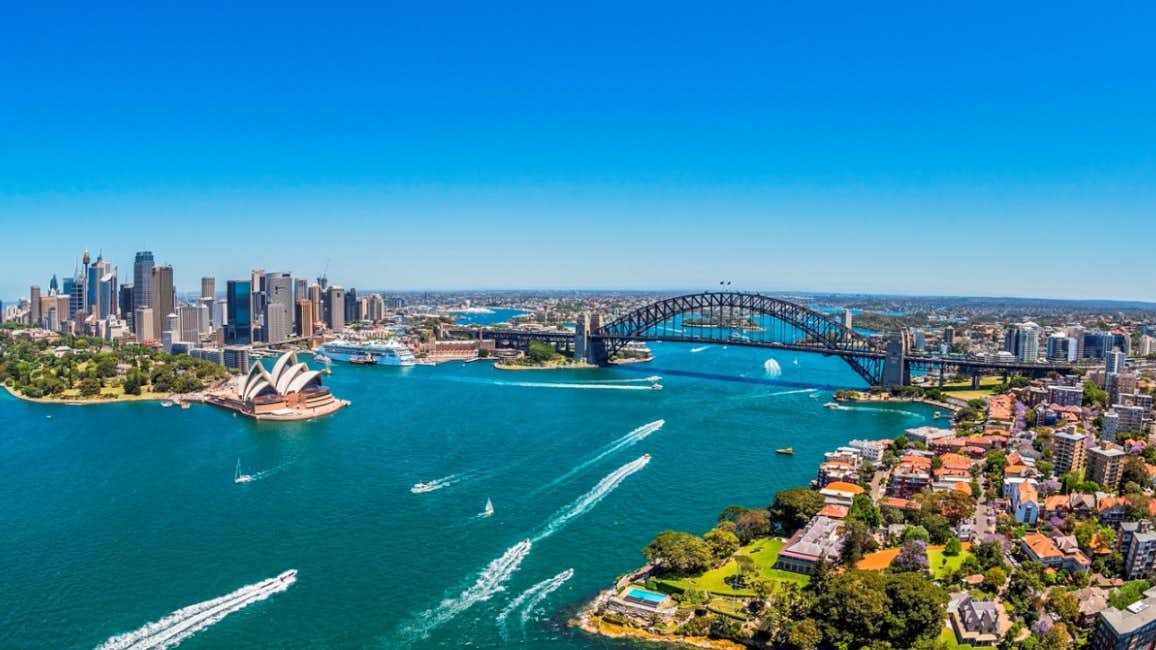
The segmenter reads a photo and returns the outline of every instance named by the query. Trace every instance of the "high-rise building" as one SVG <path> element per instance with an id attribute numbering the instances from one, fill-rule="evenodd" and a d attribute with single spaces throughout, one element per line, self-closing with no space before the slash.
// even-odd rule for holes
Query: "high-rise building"
<path id="1" fill-rule="evenodd" d="M 360 314 L 358 313 L 359 307 L 357 292 L 355 288 L 351 288 L 350 290 L 346 291 L 344 301 L 344 323 L 353 323 L 361 320 Z"/>
<path id="2" fill-rule="evenodd" d="M 1018 360 L 1023 362 L 1032 363 L 1037 362 L 1039 355 L 1039 343 L 1040 329 L 1038 325 L 1032 322 L 1026 322 L 1018 326 L 1016 351 L 1015 352 Z"/>
<path id="3" fill-rule="evenodd" d="M 1053 436 L 1054 470 L 1057 476 L 1072 472 L 1080 472 L 1086 467 L 1086 435 L 1072 432 L 1058 432 Z"/>
<path id="4" fill-rule="evenodd" d="M 329 329 L 333 331 L 339 331 L 344 329 L 345 325 L 345 295 L 343 290 L 340 286 L 332 285 L 327 288 L 324 295 L 325 310 L 327 317 L 326 324 Z"/>
<path id="5" fill-rule="evenodd" d="M 146 307 L 136 307 L 134 315 L 134 322 L 136 325 L 136 330 L 135 334 L 137 343 L 145 344 L 144 343 L 157 340 L 153 334 L 157 329 L 154 320 L 154 312 L 152 308 Z"/>
<path id="6" fill-rule="evenodd" d="M 1156 646 L 1156 588 L 1151 588 L 1144 592 L 1144 598 L 1123 609 L 1109 607 L 1099 612 L 1095 631 L 1086 647 L 1090 650 L 1149 650 Z"/>
<path id="7" fill-rule="evenodd" d="M 118 292 L 118 312 L 124 320 L 130 323 L 133 319 L 135 310 L 135 306 L 133 302 L 134 289 L 134 285 L 130 283 L 120 285 Z"/>
<path id="8" fill-rule="evenodd" d="M 365 305 L 365 312 L 363 317 L 368 320 L 374 322 L 378 322 L 384 319 L 385 315 L 385 305 L 384 300 L 381 295 L 375 293 L 367 297 Z"/>
<path id="9" fill-rule="evenodd" d="M 87 312 L 101 319 L 115 313 L 118 305 L 116 269 L 104 260 L 102 255 L 98 255 L 95 262 L 87 266 L 86 288 L 87 294 Z"/>
<path id="10" fill-rule="evenodd" d="M 1112 348 L 1113 336 L 1107 333 L 1098 331 L 1092 331 L 1088 332 L 1084 332 L 1082 338 L 1083 343 L 1080 357 L 1086 359 L 1105 359 L 1107 354 Z"/>
<path id="11" fill-rule="evenodd" d="M 1019 353 L 1020 331 L 1020 326 L 1014 324 L 1006 327 L 1004 337 L 1003 346 L 1004 350 L 1018 357 Z"/>
<path id="12" fill-rule="evenodd" d="M 72 277 L 65 277 L 62 283 L 61 293 L 69 298 L 69 309 L 68 318 L 71 319 L 80 311 L 83 300 L 82 291 L 82 287 L 77 282 L 75 275 Z"/>
<path id="13" fill-rule="evenodd" d="M 955 328 L 952 326 L 946 326 L 943 331 L 942 341 L 947 347 L 949 351 L 954 343 L 955 337 Z"/>
<path id="14" fill-rule="evenodd" d="M 295 305 L 295 321 L 297 324 L 297 333 L 300 337 L 311 338 L 314 334 L 314 328 L 313 303 L 307 299 L 299 299 Z"/>
<path id="15" fill-rule="evenodd" d="M 175 312 L 176 304 L 173 270 L 171 265 L 153 267 L 152 277 L 152 294 L 151 298 L 155 324 L 154 337 L 158 340 L 162 339 L 163 328 L 167 325 L 167 318 Z"/>
<path id="16" fill-rule="evenodd" d="M 178 318 L 179 341 L 196 344 L 200 342 L 200 305 L 183 305 L 178 308 L 177 314 Z"/>
<path id="17" fill-rule="evenodd" d="M 201 298 L 215 299 L 215 278 L 210 276 L 205 276 L 201 278 Z"/>
<path id="18" fill-rule="evenodd" d="M 1047 340 L 1046 351 L 1047 360 L 1054 362 L 1070 362 L 1076 360 L 1076 356 L 1077 348 L 1075 340 L 1064 333 L 1054 333 L 1049 336 Z"/>
<path id="19" fill-rule="evenodd" d="M 289 339 L 293 332 L 294 313 L 293 302 L 293 279 L 289 273 L 267 273 L 265 277 L 265 295 L 264 340 L 270 343 L 279 343 Z"/>
<path id="20" fill-rule="evenodd" d="M 1124 371 L 1127 354 L 1118 350 L 1108 351 L 1105 357 L 1105 369 L 1106 373 L 1119 373 Z"/>
<path id="21" fill-rule="evenodd" d="M 293 299 L 295 305 L 297 300 L 308 299 L 308 287 L 306 279 L 302 278 L 298 278 L 294 280 L 294 290 Z"/>
<path id="22" fill-rule="evenodd" d="M 315 323 L 323 322 L 327 322 L 327 317 L 323 310 L 322 290 L 318 284 L 312 284 L 308 289 L 308 298 L 312 304 L 312 313 Z"/>
<path id="23" fill-rule="evenodd" d="M 30 286 L 29 309 L 29 324 L 34 327 L 41 327 L 43 320 L 41 294 L 41 288 L 37 285 Z"/>
<path id="24" fill-rule="evenodd" d="M 250 311 L 252 323 L 251 341 L 266 341 L 264 324 L 266 292 L 266 275 L 264 269 L 252 269 L 251 274 L 251 306 Z"/>
<path id="25" fill-rule="evenodd" d="M 145 307 L 153 308 L 153 272 L 155 264 L 152 252 L 148 251 L 140 251 L 135 254 L 133 273 L 133 303 L 134 309 Z M 145 340 L 153 337 L 153 331 L 144 332 Z M 134 322 L 134 326 L 137 330 L 138 340 L 140 337 L 139 324 Z"/>
<path id="26" fill-rule="evenodd" d="M 1087 478 L 1104 488 L 1111 491 L 1116 491 L 1119 487 L 1122 473 L 1123 463 L 1126 454 L 1123 450 L 1113 447 L 1095 447 L 1088 451 L 1087 460 Z"/>
<path id="27" fill-rule="evenodd" d="M 853 317 L 852 313 L 850 309 L 844 308 L 842 316 L 842 324 L 845 329 L 850 330 L 853 328 Z"/>
<path id="28" fill-rule="evenodd" d="M 230 345 L 247 345 L 252 343 L 251 297 L 251 281 L 227 280 L 225 342 Z"/>
<path id="29" fill-rule="evenodd" d="M 1151 572 L 1156 562 L 1156 533 L 1147 530 L 1132 534 L 1128 544 L 1124 549 L 1125 554 L 1123 572 L 1124 578 L 1128 580 L 1145 579 Z"/>
<path id="30" fill-rule="evenodd" d="M 1124 353 L 1126 356 L 1131 354 L 1131 338 L 1129 334 L 1118 332 L 1110 334 L 1111 340 L 1109 349 L 1117 349 Z"/>

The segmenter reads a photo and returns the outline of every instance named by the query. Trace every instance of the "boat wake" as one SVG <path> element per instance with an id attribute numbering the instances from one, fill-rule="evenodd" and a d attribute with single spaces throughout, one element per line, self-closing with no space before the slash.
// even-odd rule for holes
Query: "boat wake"
<path id="1" fill-rule="evenodd" d="M 782 396 L 796 394 L 816 393 L 819 390 L 816 388 L 807 388 L 805 389 L 798 389 L 782 391 L 771 393 L 767 396 Z"/>
<path id="2" fill-rule="evenodd" d="M 456 484 L 468 478 L 469 474 L 453 474 L 444 477 L 425 482 L 420 482 L 413 485 L 410 489 L 411 493 L 420 494 L 439 490 Z"/>
<path id="3" fill-rule="evenodd" d="M 495 385 L 538 388 L 569 389 L 608 390 L 645 391 L 653 390 L 648 386 L 642 386 L 586 382 L 588 383 L 519 382 L 499 381 L 494 381 Z"/>
<path id="4" fill-rule="evenodd" d="M 589 380 L 583 383 L 594 384 L 618 384 L 641 383 L 655 383 L 661 381 L 662 377 L 657 375 L 654 375 L 643 378 L 615 379 L 595 380 Z"/>
<path id="5" fill-rule="evenodd" d="M 714 346 L 708 345 L 703 346 L 695 347 L 688 350 L 692 353 L 698 353 L 709 349 Z"/>
<path id="6" fill-rule="evenodd" d="M 547 597 L 563 585 L 572 577 L 574 572 L 572 568 L 564 571 L 552 577 L 535 584 L 514 598 L 496 617 L 503 639 L 506 640 L 508 636 L 508 631 L 505 624 L 507 618 L 524 605 L 521 617 L 523 623 L 528 622 L 531 612 Z"/>
<path id="7" fill-rule="evenodd" d="M 848 406 L 840 405 L 839 407 L 832 410 L 882 413 L 901 414 L 910 418 L 922 418 L 923 416 L 917 412 L 901 409 L 894 409 L 877 407 L 861 406 Z"/>
<path id="8" fill-rule="evenodd" d="M 293 464 L 290 462 L 286 462 L 272 468 L 251 474 L 250 477 L 251 481 L 256 481 L 281 473 Z"/>
<path id="9" fill-rule="evenodd" d="M 629 476 L 643 469 L 651 461 L 648 453 L 641 457 L 623 466 L 609 474 L 596 484 L 592 489 L 558 512 L 531 541 L 538 542 L 558 531 L 573 519 L 587 512 L 595 506 L 622 483 Z"/>
<path id="10" fill-rule="evenodd" d="M 287 590 L 296 580 L 296 570 L 289 570 L 276 577 L 243 587 L 227 595 L 183 608 L 155 622 L 150 623 L 135 631 L 112 637 L 99 646 L 96 650 L 158 650 L 175 646 L 184 640 L 218 622 L 227 616 L 255 603 L 266 599 L 276 593 Z"/>
<path id="11" fill-rule="evenodd" d="M 437 608 L 425 611 L 418 619 L 405 630 L 411 637 L 426 638 L 432 630 L 448 622 L 478 603 L 488 600 L 505 589 L 504 585 L 519 568 L 522 562 L 529 553 L 532 546 L 531 540 L 523 540 L 489 563 L 479 574 L 474 583 L 455 598 L 445 600 Z"/>
<path id="12" fill-rule="evenodd" d="M 665 425 L 665 420 L 659 419 L 636 428 L 599 450 L 596 455 L 571 469 L 564 474 L 534 492 L 536 494 L 565 482 L 585 469 L 614 453 L 639 442 L 660 429 Z"/>

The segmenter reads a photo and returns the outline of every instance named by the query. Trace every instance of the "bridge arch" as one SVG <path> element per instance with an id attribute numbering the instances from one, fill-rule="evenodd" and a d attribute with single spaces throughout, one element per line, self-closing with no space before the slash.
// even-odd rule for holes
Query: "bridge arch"
<path id="1" fill-rule="evenodd" d="M 826 314 L 797 303 L 756 293 L 730 292 L 706 292 L 666 298 L 636 309 L 609 322 L 591 332 L 591 356 L 596 363 L 605 364 L 631 340 L 655 340 L 689 342 L 723 342 L 734 345 L 796 350 L 838 356 L 872 386 L 882 383 L 885 354 L 869 339 Z M 736 329 L 734 325 L 750 321 L 753 316 L 766 316 L 785 324 L 803 335 L 794 341 L 781 341 L 764 330 L 734 336 L 733 330 L 727 337 L 720 336 L 724 331 Z M 689 316 L 705 319 L 691 327 L 693 332 L 688 333 L 685 327 L 662 330 L 661 325 Z"/>

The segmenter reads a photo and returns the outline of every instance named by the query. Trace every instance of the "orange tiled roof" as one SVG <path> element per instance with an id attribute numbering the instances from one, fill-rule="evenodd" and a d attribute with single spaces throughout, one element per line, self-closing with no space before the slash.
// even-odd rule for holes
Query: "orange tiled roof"
<path id="1" fill-rule="evenodd" d="M 956 482 L 952 485 L 952 489 L 956 491 L 970 495 L 972 491 L 970 486 L 968 483 L 960 482 Z"/>
<path id="2" fill-rule="evenodd" d="M 1128 506 L 1128 500 L 1123 497 L 1106 496 L 1097 503 L 1097 509 L 1100 513 L 1117 506 Z"/>
<path id="3" fill-rule="evenodd" d="M 841 481 L 835 481 L 827 485 L 822 489 L 828 489 L 843 492 L 849 492 L 855 494 L 861 494 L 865 492 L 864 488 L 858 485 Z"/>
<path id="4" fill-rule="evenodd" d="M 929 458 L 921 456 L 909 455 L 905 455 L 900 458 L 900 463 L 908 464 L 914 467 L 923 467 L 930 468 L 931 462 Z"/>
<path id="5" fill-rule="evenodd" d="M 1038 493 L 1035 487 L 1029 481 L 1025 481 L 1019 484 L 1018 488 L 1020 503 L 1031 501 L 1036 501 L 1038 497 Z"/>
<path id="6" fill-rule="evenodd" d="M 1025 535 L 1022 540 L 1032 551 L 1036 556 L 1042 559 L 1053 558 L 1062 558 L 1063 554 L 1051 539 L 1037 532 Z"/>
<path id="7" fill-rule="evenodd" d="M 885 497 L 881 500 L 880 505 L 901 509 L 918 510 L 922 507 L 919 503 L 906 499 L 895 497 Z"/>
<path id="8" fill-rule="evenodd" d="M 1061 495 L 1063 494 L 1046 497 L 1044 501 L 1044 507 L 1045 511 L 1049 512 L 1069 509 L 1070 503 L 1068 495 Z"/>
<path id="9" fill-rule="evenodd" d="M 1027 470 L 1027 466 L 1020 464 L 1006 465 L 1004 472 L 1005 476 L 1013 477 L 1023 475 Z"/>
<path id="10" fill-rule="evenodd" d="M 849 511 L 849 507 L 844 505 L 832 504 L 826 504 L 816 515 L 840 519 L 845 518 Z"/>
<path id="11" fill-rule="evenodd" d="M 946 453 L 939 456 L 942 461 L 942 467 L 952 469 L 970 469 L 971 460 L 959 454 L 951 453 Z"/>

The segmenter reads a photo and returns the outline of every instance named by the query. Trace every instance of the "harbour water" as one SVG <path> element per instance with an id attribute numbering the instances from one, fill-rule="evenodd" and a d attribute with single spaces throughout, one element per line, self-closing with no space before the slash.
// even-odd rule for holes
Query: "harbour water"
<path id="1" fill-rule="evenodd" d="M 626 644 L 588 637 L 564 625 L 574 608 L 642 561 L 640 549 L 658 532 L 669 528 L 704 532 L 727 504 L 766 505 L 777 489 L 808 484 L 823 453 L 856 437 L 895 436 L 905 428 L 930 423 L 931 410 L 913 405 L 824 409 L 832 393 L 806 386 L 859 386 L 862 381 L 837 358 L 715 345 L 705 346 L 654 344 L 655 362 L 628 370 L 500 372 L 483 363 L 404 368 L 336 366 L 327 383 L 354 406 L 326 419 L 286 424 L 256 422 L 202 405 L 184 411 L 149 403 L 80 407 L 27 404 L 0 392 L 0 472 L 6 484 L 0 504 L 0 648 L 90 648 L 195 604 L 219 598 L 292 569 L 299 570 L 293 587 L 264 594 L 186 638 L 182 648 L 442 647 L 605 648 Z M 413 483 L 443 478 L 446 486 L 423 494 L 410 493 Z M 237 457 L 257 481 L 233 483 Z M 650 390 L 646 375 L 662 375 L 663 391 Z M 492 517 L 478 517 L 488 497 L 495 505 Z M 774 449 L 789 446 L 794 456 L 775 455 Z"/>

